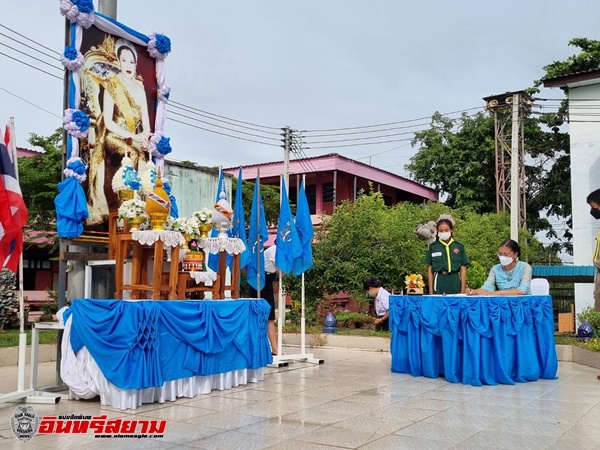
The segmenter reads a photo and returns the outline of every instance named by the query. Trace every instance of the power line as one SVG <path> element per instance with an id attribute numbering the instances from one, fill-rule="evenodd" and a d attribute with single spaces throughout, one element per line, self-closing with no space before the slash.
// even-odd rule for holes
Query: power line
<path id="1" fill-rule="evenodd" d="M 201 112 L 207 114 L 224 119 L 226 119 L 241 123 L 248 125 L 251 125 L 262 128 L 276 130 L 280 130 L 280 128 L 276 127 L 267 126 L 239 120 L 220 115 L 206 111 L 194 107 L 188 106 L 171 100 L 168 102 L 176 105 L 186 107 L 191 109 L 195 111 Z"/>
<path id="2" fill-rule="evenodd" d="M 62 119 L 62 117 L 35 104 L 15 94 L 0 86 L 0 90 L 1 90 L 12 96 L 13 96 L 27 103 L 36 108 L 48 113 L 57 118 Z"/>
<path id="3" fill-rule="evenodd" d="M 372 128 L 393 125 L 398 124 L 407 123 L 429 119 L 431 119 L 431 116 L 426 116 L 424 117 L 401 121 L 392 122 L 380 124 L 361 126 L 353 127 L 337 128 L 327 129 L 307 130 L 303 130 L 302 133 L 324 132 L 331 131 L 340 131 L 357 129 Z M 442 114 L 440 115 L 445 116 L 468 111 L 479 109 L 483 109 L 484 105 L 479 107 L 469 108 L 467 109 L 454 111 L 452 112 Z"/>
<path id="4" fill-rule="evenodd" d="M 26 56 L 42 63 L 60 71 L 64 71 L 61 68 L 45 61 L 29 54 L 19 49 L 17 49 L 13 47 L 2 42 L 0 42 L 0 45 L 2 45 L 16 52 Z"/>
<path id="5" fill-rule="evenodd" d="M 3 36 L 21 45 L 37 52 L 47 57 L 52 59 L 57 60 L 56 56 L 50 55 L 47 53 L 39 49 L 20 41 L 6 34 L 0 32 L 0 36 Z M 58 52 L 54 52 L 54 53 L 59 54 Z"/>
<path id="6" fill-rule="evenodd" d="M 377 139 L 396 136 L 411 134 L 414 134 L 419 131 L 425 131 L 423 130 L 417 130 L 413 131 L 403 132 L 376 136 L 347 139 L 343 139 L 323 141 L 304 142 L 309 145 L 314 144 L 332 143 L 345 142 L 352 142 L 373 139 Z"/>
<path id="7" fill-rule="evenodd" d="M 60 80 L 63 80 L 63 78 L 59 76 L 46 71 L 35 66 L 27 63 L 2 52 L 0 52 L 0 55 L 2 55 L 20 63 L 39 71 L 51 76 Z"/>
<path id="8" fill-rule="evenodd" d="M 209 115 L 194 111 L 196 108 L 186 105 L 185 105 L 172 101 L 169 102 L 169 107 L 175 108 L 193 114 L 203 117 L 216 122 L 220 122 L 235 126 L 241 128 L 256 131 L 261 133 L 275 135 L 280 136 L 283 134 L 278 132 L 260 130 L 254 127 L 239 125 L 232 121 L 213 118 Z"/>
<path id="9" fill-rule="evenodd" d="M 261 144 L 271 146 L 277 147 L 281 147 L 280 145 L 253 140 L 231 135 L 213 130 L 208 129 L 192 124 L 187 123 L 167 116 L 167 120 L 168 120 L 188 126 L 199 129 L 205 131 L 221 135 L 237 139 Z"/>
<path id="10" fill-rule="evenodd" d="M 382 132 L 395 130 L 402 129 L 425 126 L 430 125 L 431 121 L 412 125 L 396 127 L 382 129 L 378 130 L 366 131 L 357 131 L 351 132 L 335 133 L 316 135 L 312 135 L 308 136 L 309 138 L 324 137 L 337 136 L 357 134 L 377 133 Z"/>
<path id="11" fill-rule="evenodd" d="M 259 135 L 230 128 L 219 125 L 216 125 L 209 122 L 182 114 L 172 110 L 169 110 L 170 113 L 179 116 L 215 127 L 220 128 L 237 133 L 248 135 L 261 138 L 266 139 L 277 141 L 281 141 L 281 139 L 272 138 L 272 137 L 263 136 Z"/>
<path id="12" fill-rule="evenodd" d="M 348 147 L 368 145 L 377 145 L 387 143 L 412 141 L 412 139 L 398 139 L 396 140 L 391 140 L 376 142 L 371 142 L 351 144 L 335 145 L 328 146 L 310 147 L 304 147 L 308 150 L 311 150 L 329 148 L 335 148 Z"/>
<path id="13" fill-rule="evenodd" d="M 1 27 L 37 45 L 48 50 L 53 53 L 60 55 L 60 53 L 36 41 L 31 39 L 8 27 L 2 24 L 0 24 L 0 28 Z"/>

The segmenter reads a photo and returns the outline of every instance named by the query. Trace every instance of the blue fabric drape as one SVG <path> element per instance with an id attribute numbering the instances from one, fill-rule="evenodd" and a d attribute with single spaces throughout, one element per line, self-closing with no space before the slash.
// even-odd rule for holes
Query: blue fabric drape
<path id="1" fill-rule="evenodd" d="M 75 301 L 65 314 L 65 321 L 72 315 L 71 345 L 75 353 L 85 345 L 109 382 L 122 389 L 138 389 L 161 386 L 166 381 L 198 375 L 209 375 L 247 368 L 252 369 L 263 367 L 272 362 L 272 358 L 267 337 L 267 321 L 270 307 L 265 300 L 203 301 L 137 301 L 84 299 Z"/>
<path id="2" fill-rule="evenodd" d="M 443 374 L 449 382 L 460 382 L 474 386 L 504 384 L 532 381 L 542 378 L 555 380 L 558 365 L 554 339 L 554 326 L 551 296 L 476 297 L 460 296 L 390 296 L 390 318 L 392 365 L 392 372 L 409 373 L 414 376 L 436 377 Z"/>
<path id="3" fill-rule="evenodd" d="M 89 217 L 85 193 L 80 183 L 74 177 L 69 177 L 58 184 L 59 193 L 54 200 L 56 208 L 57 218 L 57 231 L 60 238 L 71 238 L 80 236 L 83 231 L 83 222 Z"/>

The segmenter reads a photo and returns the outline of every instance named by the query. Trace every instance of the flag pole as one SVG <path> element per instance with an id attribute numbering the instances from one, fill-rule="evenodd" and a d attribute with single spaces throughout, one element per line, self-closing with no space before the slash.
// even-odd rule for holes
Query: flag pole
<path id="1" fill-rule="evenodd" d="M 277 356 L 282 356 L 283 336 L 283 323 L 285 320 L 285 301 L 283 298 L 282 271 L 278 271 L 279 282 L 278 285 L 278 326 L 277 341 L 278 351 Z M 283 178 L 283 174 L 280 177 L 280 211 L 282 204 L 282 198 L 283 194 L 282 190 L 283 186 L 282 182 Z M 286 188 L 287 190 L 287 183 Z"/>
<path id="2" fill-rule="evenodd" d="M 305 354 L 306 342 L 306 330 L 305 307 L 305 276 L 304 271 L 301 276 L 301 354 Z M 302 183 L 305 187 L 305 179 L 306 175 L 303 173 L 302 179 Z M 299 197 L 299 185 L 297 188 L 298 189 L 297 200 Z"/>
<path id="3" fill-rule="evenodd" d="M 24 309 L 23 280 L 23 252 L 21 252 L 19 259 L 18 272 L 19 286 L 18 290 L 19 310 L 20 323 L 18 369 L 18 385 L 17 389 L 20 391 L 25 391 L 25 381 L 27 336 L 25 332 Z M 16 138 L 14 122 L 14 117 L 10 117 L 11 150 L 16 179 L 19 183 L 19 176 L 16 143 Z"/>
<path id="4" fill-rule="evenodd" d="M 257 250 L 256 254 L 257 260 L 257 298 L 261 298 L 261 267 L 260 262 L 261 258 L 260 249 L 261 245 L 260 224 L 261 224 L 260 215 L 260 168 L 257 168 L 256 188 L 257 190 L 256 209 L 257 231 L 258 229 L 257 238 Z"/>

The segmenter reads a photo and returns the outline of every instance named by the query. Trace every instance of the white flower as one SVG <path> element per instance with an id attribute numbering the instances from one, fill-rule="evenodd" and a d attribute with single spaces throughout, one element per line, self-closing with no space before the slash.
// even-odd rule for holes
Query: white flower
<path id="1" fill-rule="evenodd" d="M 200 211 L 196 211 L 192 213 L 192 217 L 196 219 L 199 223 L 200 224 L 205 224 L 212 223 L 212 211 L 206 208 L 202 208 Z"/>
<path id="2" fill-rule="evenodd" d="M 118 213 L 118 219 L 131 219 L 135 217 L 143 217 L 148 219 L 148 216 L 146 212 L 146 203 L 139 199 L 135 198 L 130 200 L 124 201 L 119 208 Z"/>

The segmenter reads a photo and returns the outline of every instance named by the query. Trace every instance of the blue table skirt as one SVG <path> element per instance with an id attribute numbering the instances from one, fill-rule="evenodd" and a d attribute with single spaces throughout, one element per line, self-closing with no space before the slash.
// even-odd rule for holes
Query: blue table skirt
<path id="1" fill-rule="evenodd" d="M 469 384 L 474 386 L 506 384 L 556 378 L 558 364 L 554 338 L 554 325 L 551 296 L 390 296 L 390 316 L 392 371 L 433 378 L 443 375 L 449 382 Z"/>
<path id="2" fill-rule="evenodd" d="M 72 316 L 71 346 L 76 353 L 85 345 L 108 381 L 122 389 L 139 389 L 161 386 L 167 381 L 199 375 L 203 376 L 229 372 L 241 369 L 257 369 L 273 362 L 267 336 L 267 326 L 270 307 L 266 300 L 244 299 L 225 301 L 135 301 L 84 299 L 75 300 L 64 316 L 65 323 Z"/>

